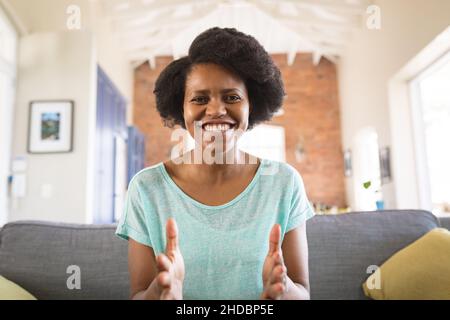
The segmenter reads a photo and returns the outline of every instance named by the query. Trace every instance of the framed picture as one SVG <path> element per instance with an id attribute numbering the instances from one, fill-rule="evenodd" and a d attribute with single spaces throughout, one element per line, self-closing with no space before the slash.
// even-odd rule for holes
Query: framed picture
<path id="1" fill-rule="evenodd" d="M 384 148 L 380 148 L 379 152 L 380 170 L 381 181 L 383 185 L 384 184 L 390 182 L 392 178 L 391 175 L 390 154 L 390 148 L 388 147 L 382 147 Z"/>
<path id="2" fill-rule="evenodd" d="M 349 149 L 345 150 L 344 151 L 344 176 L 347 177 L 351 177 L 352 175 L 352 167 L 351 150 Z"/>
<path id="3" fill-rule="evenodd" d="M 28 153 L 63 153 L 72 151 L 73 133 L 73 101 L 69 100 L 61 100 L 59 101 L 33 101 L 30 103 L 28 136 Z"/>

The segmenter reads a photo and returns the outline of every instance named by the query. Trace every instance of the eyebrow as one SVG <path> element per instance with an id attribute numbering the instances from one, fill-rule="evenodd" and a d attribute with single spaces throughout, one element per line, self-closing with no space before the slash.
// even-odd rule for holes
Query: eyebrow
<path id="1" fill-rule="evenodd" d="M 208 89 L 204 89 L 202 90 L 196 90 L 189 92 L 192 94 L 208 94 L 212 91 Z M 224 93 L 228 93 L 233 91 L 237 91 L 241 92 L 241 90 L 237 88 L 226 88 L 228 89 L 223 89 L 219 92 Z"/>

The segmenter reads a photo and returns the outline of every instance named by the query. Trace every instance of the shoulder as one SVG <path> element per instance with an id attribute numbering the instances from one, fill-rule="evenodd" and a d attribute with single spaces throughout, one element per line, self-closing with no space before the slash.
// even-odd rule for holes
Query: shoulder
<path id="1" fill-rule="evenodd" d="M 163 163 L 161 162 L 159 163 L 142 169 L 133 176 L 129 183 L 129 189 L 138 189 L 147 188 L 150 186 L 156 186 L 163 182 L 163 178 L 162 169 Z"/>
<path id="2" fill-rule="evenodd" d="M 278 187 L 285 191 L 290 190 L 294 192 L 304 189 L 304 185 L 302 177 L 299 171 L 291 165 L 287 163 L 273 160 L 264 159 L 262 163 L 263 167 L 261 171 L 261 175 L 264 180 L 274 187 Z"/>
<path id="3" fill-rule="evenodd" d="M 301 176 L 298 170 L 291 165 L 287 163 L 275 160 L 263 159 L 262 163 L 262 167 L 261 174 L 263 175 L 270 176 L 276 179 L 288 180 L 289 181 L 293 179 L 301 179 Z"/>

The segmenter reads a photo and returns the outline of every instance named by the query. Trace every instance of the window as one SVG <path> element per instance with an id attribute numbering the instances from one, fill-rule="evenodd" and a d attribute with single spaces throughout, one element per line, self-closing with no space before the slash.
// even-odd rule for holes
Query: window
<path id="1" fill-rule="evenodd" d="M 285 160 L 285 131 L 283 127 L 271 125 L 259 125 L 244 134 L 238 142 L 239 148 L 258 157 L 284 162 Z"/>
<path id="2" fill-rule="evenodd" d="M 424 172 L 424 175 L 428 181 L 423 184 L 421 192 L 429 198 L 430 208 L 435 214 L 440 215 L 446 213 L 450 213 L 450 96 L 449 92 L 450 86 L 450 52 L 449 52 L 433 64 L 415 79 L 411 83 L 411 89 L 415 118 L 415 132 L 417 155 L 422 159 L 418 161 L 418 170 Z"/>

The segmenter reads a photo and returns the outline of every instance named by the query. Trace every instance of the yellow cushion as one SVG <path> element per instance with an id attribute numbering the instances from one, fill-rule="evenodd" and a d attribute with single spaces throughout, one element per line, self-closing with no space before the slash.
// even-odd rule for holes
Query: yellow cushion
<path id="1" fill-rule="evenodd" d="M 16 284 L 9 280 L 1 276 L 0 277 L 0 300 L 37 300 L 35 297 L 25 290 Z"/>
<path id="2" fill-rule="evenodd" d="M 442 228 L 435 228 L 411 244 L 396 253 L 390 258 L 376 271 L 371 275 L 363 285 L 363 289 L 366 296 L 378 300 L 388 299 L 399 300 L 409 299 L 408 300 L 450 299 L 450 231 Z"/>

